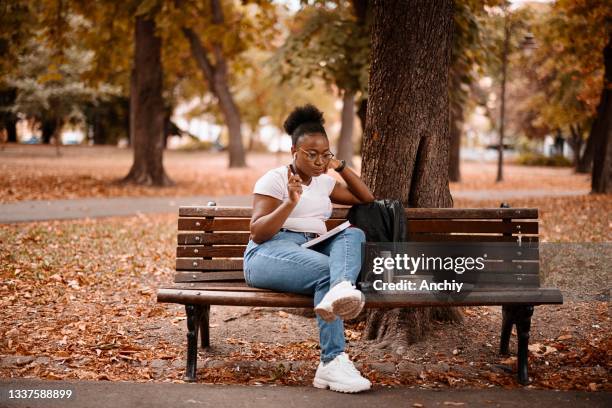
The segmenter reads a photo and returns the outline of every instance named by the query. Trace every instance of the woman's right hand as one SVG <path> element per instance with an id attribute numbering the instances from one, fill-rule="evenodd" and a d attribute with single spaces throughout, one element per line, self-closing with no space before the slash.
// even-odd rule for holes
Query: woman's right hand
<path id="1" fill-rule="evenodd" d="M 301 177 L 297 174 L 292 174 L 290 167 L 291 166 L 287 166 L 288 186 L 287 185 L 289 200 L 292 204 L 297 204 L 301 196 L 302 192 L 302 182 Z"/>

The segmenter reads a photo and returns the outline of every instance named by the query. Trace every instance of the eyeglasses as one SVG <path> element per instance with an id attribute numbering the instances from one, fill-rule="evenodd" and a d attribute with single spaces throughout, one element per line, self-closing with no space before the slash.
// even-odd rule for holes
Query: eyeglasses
<path id="1" fill-rule="evenodd" d="M 330 161 L 333 157 L 334 159 L 334 154 L 330 152 L 326 152 L 326 153 L 320 155 L 317 153 L 309 152 L 301 148 L 298 149 L 305 153 L 307 160 L 314 162 L 316 161 L 317 157 L 320 157 L 322 162 L 326 163 Z"/>

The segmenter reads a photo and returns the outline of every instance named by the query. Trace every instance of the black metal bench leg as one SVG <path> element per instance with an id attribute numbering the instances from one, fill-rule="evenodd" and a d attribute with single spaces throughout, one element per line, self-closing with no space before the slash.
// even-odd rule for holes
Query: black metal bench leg
<path id="1" fill-rule="evenodd" d="M 507 306 L 502 306 L 502 326 L 500 344 L 499 353 L 503 355 L 509 354 L 509 343 L 511 335 L 513 325 L 515 324 L 515 311 L 513 307 Z"/>
<path id="2" fill-rule="evenodd" d="M 517 353 L 518 375 L 518 382 L 523 385 L 528 384 L 529 380 L 528 375 L 528 347 L 530 334 L 531 320 L 534 308 L 532 305 L 518 305 L 516 306 L 503 306 L 502 311 L 502 329 L 500 343 L 500 354 L 509 354 L 509 342 L 513 325 L 516 325 L 518 342 Z"/>
<path id="3" fill-rule="evenodd" d="M 525 385 L 529 383 L 528 372 L 528 346 L 530 333 L 531 319 L 534 308 L 533 306 L 521 306 L 517 308 L 516 320 L 518 343 L 517 357 L 518 363 L 518 380 L 520 384 Z"/>
<path id="4" fill-rule="evenodd" d="M 197 359 L 197 346 L 199 323 L 201 312 L 200 306 L 196 305 L 186 304 L 185 306 L 187 317 L 187 353 L 186 370 L 184 380 L 188 382 L 192 382 L 196 381 Z"/>
<path id="5" fill-rule="evenodd" d="M 201 315 L 199 324 L 200 324 L 201 347 L 204 348 L 210 347 L 209 319 L 210 313 L 210 305 L 201 305 Z"/>

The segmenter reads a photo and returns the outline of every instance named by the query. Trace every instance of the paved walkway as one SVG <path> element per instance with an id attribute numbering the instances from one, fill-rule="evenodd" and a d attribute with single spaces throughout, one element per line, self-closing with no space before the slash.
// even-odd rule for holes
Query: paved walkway
<path id="1" fill-rule="evenodd" d="M 608 407 L 612 405 L 612 392 L 573 392 L 523 389 L 507 390 L 501 388 L 456 390 L 429 390 L 405 388 L 379 388 L 360 394 L 344 394 L 307 387 L 215 385 L 190 384 L 69 381 L 54 381 L 27 379 L 0 379 L 0 407 L 87 407 L 91 408 L 128 407 L 166 408 L 171 407 L 197 407 L 234 408 L 243 406 L 268 408 L 275 407 L 334 407 L 369 408 L 381 406 L 390 407 L 411 407 L 415 406 L 432 407 L 528 407 L 549 408 L 558 407 L 587 408 Z M 68 399 L 30 399 L 26 400 L 10 399 L 9 390 L 27 390 L 40 389 L 72 390 L 72 397 Z"/>
<path id="2" fill-rule="evenodd" d="M 191 197 L 132 197 L 110 198 L 92 198 L 65 200 L 56 200 L 24 201 L 6 204 L 0 204 L 0 223 L 8 223 L 36 221 L 91 218 L 98 217 L 121 216 L 150 213 L 177 213 L 180 206 L 199 205 L 205 205 L 210 201 L 215 201 L 217 205 L 238 206 L 244 206 L 251 205 L 252 196 L 226 196 L 222 197 L 206 196 L 195 196 Z"/>
<path id="3" fill-rule="evenodd" d="M 210 201 L 215 201 L 217 205 L 240 206 L 250 206 L 253 199 L 251 195 L 215 197 L 211 196 L 174 197 L 131 197 L 109 198 L 91 198 L 64 200 L 23 201 L 7 204 L 0 204 L 0 223 L 9 223 L 50 220 L 75 219 L 115 216 L 127 216 L 142 213 L 177 213 L 179 206 L 194 205 L 205 205 Z M 459 191 L 452 194 L 454 198 L 479 200 L 492 199 L 500 202 L 520 198 L 553 197 L 574 196 L 588 194 L 588 191 L 574 190 L 560 191 L 520 190 L 486 191 L 475 190 L 471 191 Z"/>

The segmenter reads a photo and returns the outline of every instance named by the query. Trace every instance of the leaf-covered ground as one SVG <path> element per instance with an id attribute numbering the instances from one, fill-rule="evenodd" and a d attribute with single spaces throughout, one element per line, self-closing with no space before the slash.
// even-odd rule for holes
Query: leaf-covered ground
<path id="1" fill-rule="evenodd" d="M 249 168 L 227 170 L 227 153 L 217 153 L 167 151 L 164 156 L 164 163 L 167 173 L 177 183 L 174 187 L 162 188 L 121 185 L 115 182 L 128 173 L 132 160 L 131 150 L 106 147 L 66 146 L 61 148 L 62 156 L 56 158 L 55 147 L 19 145 L 7 145 L 0 153 L 0 203 L 28 200 L 80 198 L 85 197 L 226 195 L 250 194 L 255 181 L 268 169 L 288 163 L 291 158 L 286 154 L 249 154 L 247 161 Z M 577 175 L 569 168 L 524 167 L 507 164 L 505 168 L 505 182 L 496 183 L 496 164 L 463 163 L 462 168 L 462 183 L 451 183 L 451 191 L 474 190 L 545 190 L 549 191 L 590 190 L 590 180 L 588 175 Z"/>
<path id="2" fill-rule="evenodd" d="M 16 377 L 148 381 L 180 381 L 184 370 L 185 348 L 185 317 L 181 306 L 155 303 L 155 289 L 172 282 L 176 241 L 176 215 L 160 215 L 88 220 L 0 225 L 0 377 Z M 544 284 L 552 282 L 564 291 L 565 305 L 537 307 L 532 324 L 530 366 L 534 388 L 611 390 L 612 339 L 609 309 L 609 270 L 590 274 L 591 266 L 576 276 L 577 268 L 560 267 L 546 273 Z M 348 324 L 346 334 L 349 341 L 349 352 L 369 378 L 379 385 L 405 384 L 429 388 L 446 387 L 515 387 L 515 358 L 497 356 L 501 315 L 499 306 L 465 308 L 465 322 L 460 325 L 436 324 L 426 340 L 411 346 L 405 356 L 397 357 L 363 339 L 360 324 Z M 199 353 L 199 382 L 239 383 L 310 384 L 319 355 L 316 326 L 312 318 L 277 309 L 213 307 L 211 324 L 213 349 Z M 558 199 L 523 200 L 511 203 L 514 207 L 531 206 L 540 208 L 542 238 L 549 242 L 580 243 L 598 243 L 590 257 L 604 255 L 605 243 L 611 241 L 611 199 L 604 197 L 587 196 Z M 495 203 L 459 201 L 455 205 L 465 207 L 499 206 Z M 562 265 L 577 263 L 570 258 Z M 513 335 L 511 350 L 517 346 Z"/>

